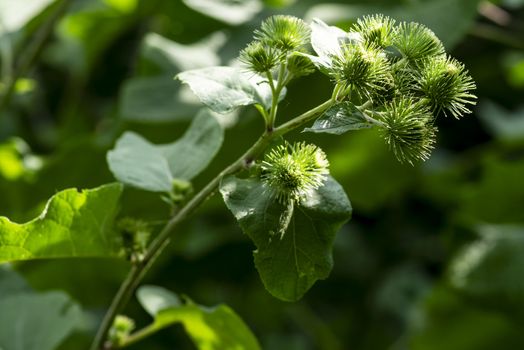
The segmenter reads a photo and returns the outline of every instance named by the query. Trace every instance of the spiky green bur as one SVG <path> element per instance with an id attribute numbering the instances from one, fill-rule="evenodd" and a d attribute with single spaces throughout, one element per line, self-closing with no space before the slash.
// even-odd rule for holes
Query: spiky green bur
<path id="1" fill-rule="evenodd" d="M 434 146 L 437 129 L 433 125 L 433 117 L 427 105 L 410 97 L 402 97 L 394 100 L 386 105 L 383 111 L 378 113 L 379 119 L 383 124 L 381 129 L 381 133 L 389 147 L 400 162 L 406 162 L 413 165 L 415 161 L 427 160 Z"/>
<path id="2" fill-rule="evenodd" d="M 401 22 L 396 28 L 392 43 L 393 46 L 397 48 L 403 57 L 411 61 L 414 61 L 430 57 L 439 56 L 445 54 L 445 48 L 440 40 L 433 31 L 421 24 L 412 22 Z"/>
<path id="3" fill-rule="evenodd" d="M 272 47 L 288 52 L 298 50 L 309 44 L 310 30 L 309 26 L 302 20 L 294 16 L 282 15 L 277 15 L 270 17 L 263 22 L 260 29 L 255 31 L 255 38 L 260 41 Z"/>
<path id="4" fill-rule="evenodd" d="M 259 41 L 254 41 L 250 43 L 240 52 L 239 59 L 250 71 L 261 74 L 269 72 L 279 64 L 282 60 L 282 54 L 274 48 Z"/>
<path id="5" fill-rule="evenodd" d="M 351 89 L 360 99 L 371 99 L 376 92 L 384 90 L 384 83 L 391 79 L 389 72 L 390 68 L 389 62 L 382 50 L 372 45 L 368 45 L 360 43 L 349 43 L 341 47 L 341 54 L 332 57 L 332 65 L 328 70 L 329 74 L 334 82 L 345 90 Z"/>
<path id="6" fill-rule="evenodd" d="M 286 143 L 276 147 L 267 154 L 261 164 L 262 172 L 262 179 L 266 186 L 273 192 L 280 203 L 287 205 L 291 202 L 300 202 L 301 198 L 311 191 L 319 188 L 324 182 L 329 171 L 329 163 L 324 152 L 316 146 L 311 144 L 307 144 L 303 142 L 292 144 Z"/>
<path id="7" fill-rule="evenodd" d="M 452 58 L 443 56 L 426 60 L 423 64 L 422 69 L 415 85 L 416 89 L 421 92 L 435 113 L 443 112 L 446 116 L 448 111 L 453 117 L 458 118 L 465 114 L 471 113 L 471 110 L 466 106 L 475 104 L 476 96 L 469 91 L 476 89 L 474 81 L 465 69 L 463 64 Z"/>
<path id="8" fill-rule="evenodd" d="M 354 27 L 354 31 L 360 33 L 366 44 L 374 45 L 381 48 L 385 48 L 391 45 L 393 40 L 395 20 L 383 15 L 380 14 L 376 15 L 365 16 L 357 21 Z"/>

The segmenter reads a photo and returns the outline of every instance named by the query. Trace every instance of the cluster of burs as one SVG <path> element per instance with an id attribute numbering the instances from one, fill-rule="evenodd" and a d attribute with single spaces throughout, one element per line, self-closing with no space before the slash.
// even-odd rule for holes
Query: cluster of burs
<path id="1" fill-rule="evenodd" d="M 433 32 L 423 25 L 411 22 L 398 22 L 382 14 L 360 18 L 347 32 L 314 19 L 311 25 L 293 16 L 274 16 L 267 19 L 255 33 L 254 39 L 240 54 L 240 61 L 252 72 L 285 85 L 294 78 L 312 73 L 316 69 L 327 75 L 334 84 L 333 97 L 337 102 L 349 102 L 355 105 L 371 126 L 379 128 L 380 133 L 397 158 L 402 162 L 412 163 L 428 158 L 435 142 L 436 134 L 435 119 L 438 114 L 458 118 L 470 112 L 468 105 L 474 104 L 476 97 L 470 92 L 475 89 L 475 84 L 462 63 L 446 54 L 443 44 Z"/>

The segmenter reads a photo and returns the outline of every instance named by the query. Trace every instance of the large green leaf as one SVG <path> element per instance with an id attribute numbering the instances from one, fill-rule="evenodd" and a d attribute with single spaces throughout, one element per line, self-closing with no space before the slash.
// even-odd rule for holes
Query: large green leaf
<path id="1" fill-rule="evenodd" d="M 115 256 L 118 252 L 118 233 L 114 230 L 113 221 L 117 211 L 122 188 L 121 184 L 110 184 L 91 190 L 79 192 L 75 189 L 69 189 L 58 193 L 50 199 L 41 215 L 28 223 L 22 224 L 15 223 L 4 217 L 0 217 L 0 262 L 46 258 L 87 257 L 100 257 Z"/>
<path id="2" fill-rule="evenodd" d="M 127 80 L 124 84 L 121 91 L 119 102 L 120 114 L 123 119 L 147 123 L 153 123 L 189 119 L 196 114 L 201 106 L 198 100 L 187 87 L 181 86 L 173 82 L 171 78 L 162 76 L 160 77 L 138 77 Z"/>
<path id="3" fill-rule="evenodd" d="M 80 308 L 68 296 L 61 292 L 49 292 L 38 294 L 33 291 L 18 274 L 4 266 L 0 266 L 0 315 L 0 349 L 5 350 L 53 350 L 76 328 L 80 325 L 82 314 Z"/>
<path id="4" fill-rule="evenodd" d="M 140 54 L 151 61 L 156 63 L 163 71 L 172 73 L 212 66 L 220 65 L 221 60 L 217 52 L 226 40 L 225 34 L 221 32 L 217 32 L 195 43 L 186 45 L 175 42 L 155 33 L 150 33 L 145 36 Z"/>
<path id="5" fill-rule="evenodd" d="M 127 132 L 117 141 L 115 148 L 108 153 L 107 157 L 110 168 L 116 178 L 123 183 L 139 188 L 154 192 L 171 192 L 174 179 L 190 180 L 201 172 L 215 156 L 223 141 L 223 128 L 214 115 L 207 110 L 202 110 L 197 116 L 182 138 L 171 144 L 159 145 L 153 145 L 135 133 Z"/>
<path id="6" fill-rule="evenodd" d="M 309 194 L 300 204 L 296 204 L 289 224 L 282 238 L 276 234 L 281 228 L 281 216 L 286 208 L 272 197 L 268 190 L 260 181 L 253 179 L 241 179 L 234 177 L 228 177 L 222 182 L 220 190 L 226 204 L 238 221 L 242 229 L 254 242 L 257 248 L 254 254 L 256 267 L 267 290 L 276 297 L 288 301 L 299 300 L 318 279 L 325 279 L 329 274 L 333 266 L 332 255 L 332 248 L 334 237 L 340 226 L 350 218 L 352 210 L 350 203 L 343 189 L 333 178 L 329 177 L 321 188 Z"/>
<path id="7" fill-rule="evenodd" d="M 244 74 L 239 68 L 221 67 L 211 67 L 186 71 L 177 75 L 177 78 L 190 86 L 191 90 L 195 93 L 204 104 L 217 113 L 227 113 L 232 111 L 241 106 L 256 104 L 260 104 L 268 110 L 271 106 L 271 90 L 268 84 L 263 82 L 265 80 L 257 76 Z"/>
<path id="8" fill-rule="evenodd" d="M 261 348 L 253 334 L 237 314 L 227 306 L 222 304 L 211 308 L 198 305 L 189 300 L 185 304 L 181 304 L 177 296 L 164 288 L 153 286 L 143 286 L 138 291 L 138 298 L 143 307 L 154 317 L 154 323 L 145 328 L 150 332 L 154 332 L 177 323 L 181 323 L 198 350 L 237 350 L 242 349 L 257 350 Z"/>
<path id="9" fill-rule="evenodd" d="M 340 135 L 348 131 L 373 127 L 372 124 L 368 122 L 360 110 L 351 102 L 343 102 L 333 106 L 329 109 L 320 117 L 316 120 L 311 128 L 307 128 L 303 131 L 308 131 L 318 133 L 327 133 Z"/>

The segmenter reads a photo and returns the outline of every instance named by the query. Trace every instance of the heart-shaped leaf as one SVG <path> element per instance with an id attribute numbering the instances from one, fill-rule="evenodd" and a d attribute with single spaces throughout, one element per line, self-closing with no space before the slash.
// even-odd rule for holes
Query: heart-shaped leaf
<path id="1" fill-rule="evenodd" d="M 331 249 L 336 232 L 351 216 L 352 209 L 349 201 L 342 188 L 332 177 L 328 177 L 324 185 L 311 193 L 299 203 L 295 204 L 289 223 L 282 237 L 276 233 L 280 232 L 282 222 L 281 216 L 287 209 L 274 198 L 262 182 L 256 179 L 241 179 L 234 177 L 229 177 L 223 180 L 220 190 L 226 204 L 238 221 L 242 229 L 254 242 L 257 248 L 254 254 L 256 267 L 267 290 L 277 298 L 288 301 L 295 301 L 301 298 L 305 293 L 317 280 L 327 278 L 333 266 Z"/>
<path id="2" fill-rule="evenodd" d="M 117 142 L 114 149 L 108 152 L 107 158 L 109 166 L 116 179 L 125 184 L 153 192 L 170 192 L 173 187 L 173 181 L 177 179 L 189 181 L 201 172 L 215 156 L 223 141 L 223 128 L 216 118 L 207 110 L 202 110 L 197 116 L 182 138 L 171 144 L 157 145 L 152 144 L 134 132 L 126 132 Z"/>

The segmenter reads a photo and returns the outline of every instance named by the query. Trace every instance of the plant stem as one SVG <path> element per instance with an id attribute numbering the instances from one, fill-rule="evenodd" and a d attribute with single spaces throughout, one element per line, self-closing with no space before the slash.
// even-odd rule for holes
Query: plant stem
<path id="1" fill-rule="evenodd" d="M 191 214 L 215 192 L 223 178 L 227 176 L 238 172 L 248 167 L 253 161 L 259 157 L 272 141 L 292 130 L 303 126 L 312 120 L 319 114 L 323 112 L 335 103 L 332 98 L 318 106 L 308 111 L 273 130 L 267 131 L 239 158 L 228 166 L 215 177 L 199 192 L 174 216 L 170 220 L 150 245 L 147 250 L 142 261 L 136 264 L 132 267 L 113 300 L 98 330 L 90 350 L 112 349 L 112 344 L 103 344 L 115 318 L 129 301 L 135 289 L 161 252 L 167 245 L 176 227 Z"/>
<path id="2" fill-rule="evenodd" d="M 16 66 L 12 75 L 8 82 L 5 92 L 0 100 L 0 117 L 2 116 L 2 112 L 9 104 L 16 87 L 17 80 L 26 74 L 37 59 L 41 53 L 47 40 L 51 34 L 57 21 L 61 18 L 66 11 L 68 6 L 71 2 L 71 0 L 62 0 L 57 6 L 54 11 L 34 36 L 34 37 L 25 50 L 20 55 L 20 61 Z"/>

